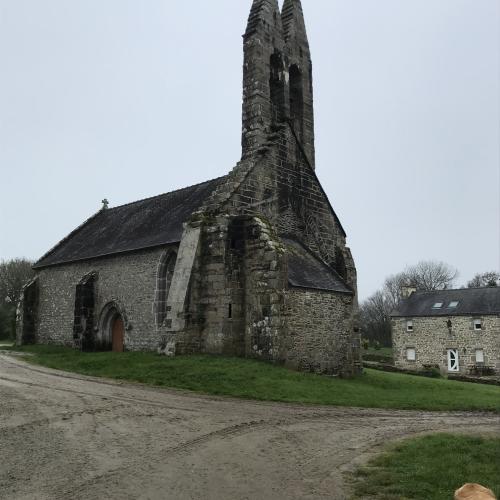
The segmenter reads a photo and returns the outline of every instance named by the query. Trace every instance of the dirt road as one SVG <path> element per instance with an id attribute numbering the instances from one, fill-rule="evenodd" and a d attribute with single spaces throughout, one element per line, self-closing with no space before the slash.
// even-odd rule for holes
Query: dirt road
<path id="1" fill-rule="evenodd" d="M 350 497 L 343 475 L 388 441 L 417 433 L 433 431 L 463 431 L 500 433 L 499 416 L 472 414 L 452 414 L 315 407 L 219 399 L 93 379 L 30 366 L 11 356 L 0 355 L 0 499 L 65 499 L 170 499 L 175 500 L 200 499 L 209 500 L 346 499 Z"/>

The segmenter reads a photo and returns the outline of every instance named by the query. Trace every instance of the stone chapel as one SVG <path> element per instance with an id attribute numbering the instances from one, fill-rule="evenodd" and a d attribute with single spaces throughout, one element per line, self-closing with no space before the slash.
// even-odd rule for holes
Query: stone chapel
<path id="1" fill-rule="evenodd" d="M 26 286 L 18 311 L 17 343 L 57 343 L 83 350 L 157 350 L 170 356 L 203 353 L 255 358 L 284 364 L 292 369 L 350 376 L 360 371 L 360 336 L 357 320 L 357 290 L 355 265 L 346 241 L 346 234 L 316 174 L 314 136 L 312 62 L 300 0 L 285 0 L 281 13 L 277 0 L 254 0 L 244 38 L 242 158 L 227 176 L 165 194 L 113 208 L 105 206 L 55 246 L 35 264 L 36 278 Z"/>

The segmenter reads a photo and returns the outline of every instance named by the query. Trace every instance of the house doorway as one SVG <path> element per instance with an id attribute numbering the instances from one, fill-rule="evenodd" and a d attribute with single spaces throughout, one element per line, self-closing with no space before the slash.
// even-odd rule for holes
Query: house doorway
<path id="1" fill-rule="evenodd" d="M 458 372 L 459 370 L 459 354 L 458 349 L 449 349 L 448 352 L 448 371 L 453 372 Z"/>
<path id="2" fill-rule="evenodd" d="M 113 321 L 112 326 L 112 351 L 115 352 L 120 352 L 120 353 L 124 351 L 124 333 L 125 331 L 123 319 L 119 316 L 116 316 Z"/>

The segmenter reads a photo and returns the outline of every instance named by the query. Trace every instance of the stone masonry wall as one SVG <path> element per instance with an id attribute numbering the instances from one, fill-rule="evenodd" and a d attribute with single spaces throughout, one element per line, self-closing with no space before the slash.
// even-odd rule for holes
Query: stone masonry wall
<path id="1" fill-rule="evenodd" d="M 461 374 L 467 374 L 476 364 L 475 353 L 476 349 L 483 349 L 485 359 L 484 366 L 493 368 L 500 373 L 500 317 L 492 316 L 447 316 L 433 317 L 399 318 L 393 319 L 393 343 L 395 362 L 396 366 L 408 369 L 419 369 L 426 365 L 439 365 L 443 373 L 448 373 L 448 362 L 447 355 L 448 349 L 459 349 L 459 366 Z M 406 351 L 409 347 L 416 350 L 416 362 L 407 360 Z M 473 324 L 473 319 L 481 319 L 483 327 L 481 331 L 474 331 Z M 413 332 L 407 332 L 407 319 L 411 319 L 413 323 Z M 451 330 L 446 326 L 449 319 L 452 324 Z"/>
<path id="2" fill-rule="evenodd" d="M 286 357 L 288 365 L 294 369 L 347 376 L 359 373 L 359 333 L 353 332 L 353 296 L 346 294 L 337 294 L 313 290 L 297 289 L 288 290 L 287 295 L 289 351 Z"/>
<path id="3" fill-rule="evenodd" d="M 346 244 L 346 238 L 340 223 L 334 213 L 314 171 L 296 151 L 297 143 L 290 129 L 286 126 L 281 126 L 269 139 L 267 144 L 251 159 L 244 160 L 237 165 L 225 183 L 218 188 L 212 199 L 208 201 L 204 210 L 230 214 L 262 214 L 275 226 L 279 234 L 295 237 L 341 274 L 356 294 L 357 280 L 355 265 L 350 251 Z"/>
<path id="4" fill-rule="evenodd" d="M 255 217 L 247 226 L 246 231 L 245 271 L 246 278 L 245 285 L 245 352 L 246 356 L 260 359 L 278 361 L 286 361 L 288 355 L 285 300 L 286 289 L 288 285 L 288 277 L 285 250 L 273 227 L 264 219 Z"/>
<path id="5" fill-rule="evenodd" d="M 191 293 L 189 317 L 185 331 L 178 338 L 183 345 L 195 346 L 198 338 L 199 351 L 206 353 L 253 357 L 277 361 L 283 353 L 280 342 L 285 333 L 283 311 L 285 289 L 287 285 L 287 275 L 283 247 L 267 222 L 260 218 L 248 216 L 205 218 L 199 253 L 196 263 Z M 181 346 L 175 352 L 189 352 Z"/>
<path id="6" fill-rule="evenodd" d="M 49 343 L 73 346 L 73 331 L 76 287 L 85 275 L 95 272 L 97 276 L 95 284 L 96 293 L 95 324 L 98 324 L 100 314 L 107 303 L 116 302 L 122 309 L 126 316 L 125 348 L 131 350 L 153 350 L 157 348 L 159 339 L 157 334 L 153 309 L 154 304 L 158 265 L 165 248 L 159 248 L 130 254 L 94 260 L 90 262 L 76 263 L 43 269 L 38 273 L 39 291 L 39 305 L 36 341 L 40 343 Z"/>

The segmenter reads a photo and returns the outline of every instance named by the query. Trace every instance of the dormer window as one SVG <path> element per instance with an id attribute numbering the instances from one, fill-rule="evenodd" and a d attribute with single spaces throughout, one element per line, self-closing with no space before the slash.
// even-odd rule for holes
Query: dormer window
<path id="1" fill-rule="evenodd" d="M 448 308 L 452 309 L 456 309 L 458 307 L 459 303 L 458 301 L 453 301 L 449 303 Z"/>
<path id="2" fill-rule="evenodd" d="M 432 309 L 436 309 L 434 310 L 441 309 L 443 306 L 443 302 L 437 302 L 433 305 Z"/>
<path id="3" fill-rule="evenodd" d="M 414 331 L 414 327 L 413 322 L 412 320 L 407 320 L 406 323 L 406 331 L 411 333 L 412 332 Z"/>

